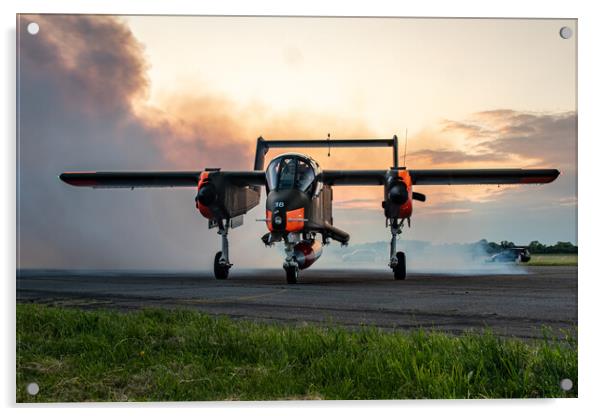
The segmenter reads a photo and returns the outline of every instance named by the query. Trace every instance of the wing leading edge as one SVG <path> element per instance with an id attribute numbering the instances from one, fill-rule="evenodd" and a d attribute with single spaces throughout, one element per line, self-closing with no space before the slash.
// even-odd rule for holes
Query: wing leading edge
<path id="1" fill-rule="evenodd" d="M 483 184 L 514 184 L 547 183 L 554 181 L 560 173 L 557 169 L 434 169 L 430 170 L 408 170 L 413 185 L 460 185 Z M 322 174 L 323 182 L 330 185 L 384 185 L 388 170 L 325 170 Z"/>
<path id="2" fill-rule="evenodd" d="M 127 188 L 150 187 L 196 187 L 198 183 L 202 171 L 184 171 L 166 172 L 66 172 L 59 175 L 60 180 L 74 186 L 100 188 Z M 262 171 L 208 171 L 221 176 L 230 182 L 238 186 L 264 185 L 265 181 L 265 173 Z"/>
<path id="3" fill-rule="evenodd" d="M 460 185 L 483 184 L 525 184 L 548 183 L 552 182 L 559 176 L 560 172 L 556 169 L 435 169 L 431 170 L 409 170 L 413 185 Z"/>

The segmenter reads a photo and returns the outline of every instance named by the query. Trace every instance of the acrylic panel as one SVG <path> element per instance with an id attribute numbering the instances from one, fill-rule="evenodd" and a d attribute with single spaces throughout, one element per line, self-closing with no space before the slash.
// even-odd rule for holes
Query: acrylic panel
<path id="1" fill-rule="evenodd" d="M 577 19 L 171 16 L 23 14 L 17 16 L 17 402 L 516 398 L 577 397 Z"/>

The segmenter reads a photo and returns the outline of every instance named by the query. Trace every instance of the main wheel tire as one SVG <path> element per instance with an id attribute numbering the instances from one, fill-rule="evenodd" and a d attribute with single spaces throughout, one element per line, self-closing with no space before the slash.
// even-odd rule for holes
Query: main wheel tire
<path id="1" fill-rule="evenodd" d="M 229 272 L 229 266 L 220 264 L 220 262 L 219 261 L 222 255 L 222 251 L 216 253 L 214 260 L 214 275 L 216 279 L 221 280 L 227 279 Z"/>
<path id="2" fill-rule="evenodd" d="M 297 283 L 298 273 L 298 268 L 296 267 L 285 267 L 286 277 L 288 285 L 289 284 L 295 284 Z"/>
<path id="3" fill-rule="evenodd" d="M 397 264 L 393 269 L 394 275 L 394 279 L 397 280 L 405 280 L 406 278 L 406 264 L 405 253 L 403 252 L 397 252 L 396 254 L 397 260 Z"/>

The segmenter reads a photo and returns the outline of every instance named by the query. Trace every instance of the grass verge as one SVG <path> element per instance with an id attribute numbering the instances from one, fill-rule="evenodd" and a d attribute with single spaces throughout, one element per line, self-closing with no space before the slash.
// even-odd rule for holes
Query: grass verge
<path id="1" fill-rule="evenodd" d="M 578 266 L 578 254 L 531 254 L 531 260 L 525 264 L 536 266 Z"/>
<path id="2" fill-rule="evenodd" d="M 151 309 L 127 313 L 103 310 L 88 311 L 19 303 L 17 309 L 17 402 L 246 400 L 460 398 L 577 397 L 577 343 L 573 336 L 529 342 L 499 338 L 490 333 L 450 336 L 435 332 L 386 332 L 373 328 L 351 330 L 335 327 L 304 326 L 300 327 L 254 323 L 213 317 L 196 311 Z M 571 379 L 575 385 L 569 393 L 560 390 L 559 381 L 565 378 Z M 41 388 L 36 396 L 27 395 L 26 385 L 35 381 Z"/>

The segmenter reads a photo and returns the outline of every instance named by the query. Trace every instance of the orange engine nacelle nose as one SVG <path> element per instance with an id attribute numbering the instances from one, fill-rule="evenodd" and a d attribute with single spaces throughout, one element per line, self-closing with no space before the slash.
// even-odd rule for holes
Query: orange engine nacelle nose
<path id="1" fill-rule="evenodd" d="M 298 243 L 294 246 L 293 256 L 299 267 L 299 269 L 305 269 L 312 265 L 322 254 L 322 244 L 315 240 L 311 241 L 302 241 Z"/>
<path id="2" fill-rule="evenodd" d="M 385 212 L 385 216 L 390 219 L 400 219 L 409 218 L 412 214 L 412 203 L 413 195 L 411 178 L 408 171 L 404 170 L 392 171 L 388 173 L 386 181 L 383 205 Z"/>
<path id="3" fill-rule="evenodd" d="M 218 197 L 217 192 L 214 185 L 209 182 L 208 172 L 203 172 L 200 178 L 197 189 L 197 194 L 195 200 L 196 207 L 199 211 L 205 218 L 212 219 L 214 216 L 210 208 L 210 206 L 216 202 Z"/>
<path id="4" fill-rule="evenodd" d="M 400 181 L 394 184 L 389 190 L 388 195 L 388 199 L 395 204 L 399 205 L 403 205 L 408 201 L 409 197 L 409 193 L 406 184 Z"/>
<path id="5" fill-rule="evenodd" d="M 395 203 L 399 205 L 399 218 L 409 218 L 412 213 L 412 183 L 411 178 L 407 170 L 401 170 L 398 172 L 400 181 L 390 190 L 389 194 L 396 199 Z"/>

